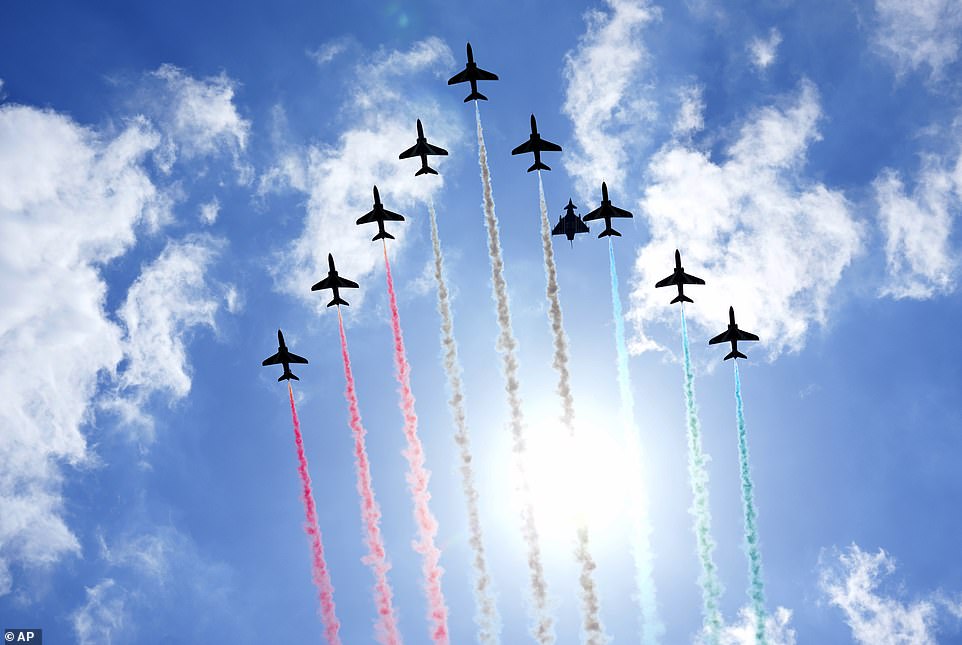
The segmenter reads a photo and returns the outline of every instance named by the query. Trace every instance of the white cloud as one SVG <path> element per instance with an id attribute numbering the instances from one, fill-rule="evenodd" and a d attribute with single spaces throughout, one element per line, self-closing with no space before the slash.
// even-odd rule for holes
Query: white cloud
<path id="1" fill-rule="evenodd" d="M 680 105 L 673 129 L 673 134 L 683 137 L 692 135 L 702 130 L 704 126 L 704 112 L 703 89 L 699 86 L 685 86 L 679 92 Z"/>
<path id="2" fill-rule="evenodd" d="M 760 37 L 753 38 L 748 47 L 753 65 L 760 70 L 766 70 L 775 60 L 778 47 L 782 41 L 782 37 L 779 31 L 774 27 L 770 30 L 767 40 Z"/>
<path id="3" fill-rule="evenodd" d="M 114 579 L 106 578 L 96 585 L 86 588 L 86 603 L 71 615 L 73 626 L 77 641 L 80 645 L 100 645 L 111 643 L 123 630 L 127 619 L 125 606 L 127 601 L 127 591 L 115 583 Z"/>
<path id="4" fill-rule="evenodd" d="M 889 169 L 884 170 L 873 183 L 877 203 L 879 224 L 885 237 L 887 279 L 881 290 L 882 295 L 900 298 L 925 299 L 954 290 L 954 275 L 958 267 L 954 251 L 950 245 L 953 211 L 959 211 L 962 183 L 942 161 L 930 156 L 924 162 L 913 193 L 908 195 L 899 173 Z"/>
<path id="5" fill-rule="evenodd" d="M 320 66 L 326 65 L 337 57 L 345 52 L 352 41 L 347 38 L 339 38 L 322 45 L 315 50 L 307 52 L 307 55 Z"/>
<path id="6" fill-rule="evenodd" d="M 169 243 L 157 259 L 143 269 L 140 275 L 128 290 L 127 297 L 118 314 L 126 331 L 124 341 L 126 367 L 118 377 L 119 391 L 115 400 L 106 402 L 107 407 L 116 406 L 131 420 L 138 420 L 149 424 L 150 418 L 138 412 L 153 392 L 164 391 L 173 400 L 188 395 L 191 385 L 184 341 L 196 326 L 215 328 L 215 316 L 230 290 L 216 289 L 224 292 L 223 296 L 216 295 L 214 286 L 205 278 L 210 265 L 218 255 L 221 243 L 209 237 L 196 235 L 182 241 Z"/>
<path id="7" fill-rule="evenodd" d="M 201 205 L 200 210 L 200 217 L 201 221 L 209 225 L 215 223 L 220 211 L 220 205 L 219 200 L 215 197 L 210 201 Z"/>
<path id="8" fill-rule="evenodd" d="M 843 611 L 855 641 L 865 645 L 935 645 L 935 624 L 938 612 L 935 602 L 927 599 L 908 603 L 880 594 L 879 588 L 884 578 L 895 571 L 895 561 L 881 548 L 875 555 L 863 551 L 854 543 L 848 550 L 837 554 L 837 562 L 822 567 L 820 578 L 821 587 L 828 596 L 830 603 Z"/>
<path id="9" fill-rule="evenodd" d="M 398 162 L 398 154 L 413 144 L 416 137 L 415 120 L 421 117 L 428 140 L 449 150 L 467 138 L 452 112 L 442 110 L 434 101 L 414 99 L 423 93 L 423 87 L 412 85 L 426 72 L 442 78 L 453 67 L 453 54 L 439 39 L 429 38 L 404 51 L 380 51 L 355 67 L 358 84 L 342 110 L 350 124 L 332 146 L 289 147 L 260 180 L 261 194 L 287 186 L 308 194 L 305 228 L 291 248 L 285 248 L 272 267 L 278 288 L 322 309 L 331 298 L 310 291 L 310 286 L 328 273 L 327 254 L 333 252 L 340 273 L 360 282 L 383 264 L 381 246 L 370 241 L 376 231 L 354 225 L 354 220 L 372 208 L 372 186 L 377 184 L 385 207 L 413 218 L 425 216 L 425 201 L 443 185 L 443 176 L 415 177 L 417 161 Z M 392 255 L 404 246 L 411 222 L 395 227 L 396 242 L 389 245 Z M 353 307 L 362 302 L 364 289 L 345 293 Z M 431 158 L 431 166 L 444 173 L 445 157 Z"/>
<path id="10" fill-rule="evenodd" d="M 652 241 L 639 252 L 635 268 L 636 285 L 630 314 L 636 324 L 635 352 L 654 347 L 652 341 L 644 335 L 646 321 L 674 319 L 678 312 L 666 305 L 673 295 L 651 286 L 671 271 L 673 250 L 679 248 L 687 272 L 705 278 L 708 286 L 689 288 L 696 305 L 688 307 L 688 317 L 710 330 L 723 330 L 729 305 L 734 305 L 740 326 L 758 334 L 772 356 L 801 347 L 810 324 L 825 322 L 829 301 L 844 269 L 861 249 L 861 231 L 843 194 L 802 177 L 807 146 L 820 138 L 816 127 L 821 112 L 816 88 L 806 80 L 795 94 L 783 98 L 777 105 L 758 110 L 742 125 L 723 162 L 713 161 L 707 153 L 676 142 L 667 143 L 651 160 L 649 171 L 651 181 L 642 200 L 642 210 L 649 222 Z"/>
<path id="11" fill-rule="evenodd" d="M 956 0 L 875 0 L 876 20 L 874 40 L 881 53 L 890 60 L 899 74 L 917 70 L 924 65 L 928 66 L 933 77 L 939 77 L 947 66 L 958 60 L 962 33 L 962 5 Z"/>
<path id="12" fill-rule="evenodd" d="M 595 196 L 603 179 L 613 186 L 623 186 L 628 158 L 628 151 L 643 139 L 645 125 L 653 119 L 654 105 L 648 97 L 642 79 L 642 72 L 647 68 L 648 54 L 641 41 L 644 28 L 659 17 L 660 11 L 645 0 L 606 0 L 610 11 L 592 10 L 586 14 L 587 31 L 581 36 L 576 50 L 566 53 L 564 74 L 567 83 L 563 110 L 574 126 L 575 145 L 563 157 L 566 170 L 576 179 L 576 187 L 583 200 Z"/>
<path id="13" fill-rule="evenodd" d="M 724 626 L 720 637 L 719 645 L 756 645 L 755 632 L 756 623 L 754 613 L 751 608 L 746 606 L 739 611 L 739 619 L 737 623 Z M 789 626 L 792 615 L 791 610 L 779 606 L 775 611 L 766 616 L 765 631 L 768 645 L 796 645 L 796 631 Z"/>

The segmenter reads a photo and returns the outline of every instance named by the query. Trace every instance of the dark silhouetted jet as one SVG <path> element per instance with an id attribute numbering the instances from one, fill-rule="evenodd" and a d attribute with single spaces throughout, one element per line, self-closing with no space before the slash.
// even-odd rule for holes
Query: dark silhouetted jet
<path id="1" fill-rule="evenodd" d="M 438 174 L 437 171 L 429 167 L 427 163 L 427 155 L 448 155 L 448 151 L 444 149 L 428 143 L 424 135 L 421 122 L 418 118 L 417 123 L 417 128 L 418 136 L 416 144 L 399 155 L 399 159 L 409 158 L 419 156 L 423 166 L 414 174 L 416 176 L 428 173 L 433 174 Z"/>
<path id="2" fill-rule="evenodd" d="M 262 362 L 263 366 L 282 364 L 285 372 L 278 378 L 278 382 L 284 380 L 299 380 L 299 378 L 291 372 L 289 366 L 291 363 L 300 364 L 308 364 L 308 360 L 290 352 L 285 344 L 280 328 L 277 333 L 279 346 L 277 353 L 269 357 Z"/>
<path id="3" fill-rule="evenodd" d="M 566 214 L 560 217 L 559 221 L 552 230 L 552 235 L 565 235 L 569 241 L 573 243 L 574 235 L 582 233 L 589 233 L 589 228 L 580 217 L 573 212 L 577 208 L 569 198 L 569 203 L 564 209 Z"/>
<path id="4" fill-rule="evenodd" d="M 709 344 L 715 344 L 725 342 L 731 342 L 732 351 L 725 356 L 724 360 L 742 358 L 747 359 L 747 356 L 737 350 L 737 345 L 738 341 L 759 341 L 759 336 L 739 329 L 735 321 L 735 317 L 733 307 L 729 308 L 729 316 L 730 322 L 726 331 L 709 340 Z"/>
<path id="5" fill-rule="evenodd" d="M 621 236 L 620 232 L 614 230 L 611 226 L 611 218 L 632 218 L 633 214 L 626 210 L 613 206 L 608 196 L 608 191 L 605 181 L 602 184 L 602 199 L 601 206 L 582 217 L 585 222 L 604 218 L 606 227 L 598 236 L 600 238 L 606 236 Z"/>
<path id="6" fill-rule="evenodd" d="M 482 69 L 478 67 L 474 60 L 471 46 L 469 42 L 466 47 L 467 53 L 467 63 L 465 69 L 460 72 L 448 80 L 448 84 L 452 85 L 465 82 L 470 82 L 471 91 L 470 95 L 464 99 L 464 103 L 474 100 L 488 100 L 487 97 L 477 91 L 477 80 L 494 81 L 499 79 L 497 75 Z"/>
<path id="7" fill-rule="evenodd" d="M 675 266 L 673 274 L 656 283 L 655 287 L 663 287 L 677 285 L 678 291 L 678 296 L 671 300 L 670 304 L 681 302 L 694 302 L 690 298 L 684 295 L 683 288 L 685 284 L 705 285 L 705 281 L 699 278 L 686 274 L 681 264 L 680 253 L 676 248 L 675 255 Z"/>
<path id="8" fill-rule="evenodd" d="M 530 121 L 531 125 L 531 133 L 528 141 L 521 144 L 512 151 L 512 155 L 525 154 L 523 153 L 533 152 L 535 160 L 534 164 L 528 168 L 528 172 L 536 170 L 550 170 L 550 167 L 541 162 L 540 155 L 542 151 L 547 151 L 558 152 L 562 151 L 561 146 L 541 138 L 537 130 L 537 126 L 535 117 L 532 113 Z"/>
<path id="9" fill-rule="evenodd" d="M 371 239 L 374 241 L 381 239 L 396 239 L 384 230 L 384 221 L 404 221 L 405 218 L 401 215 L 385 209 L 381 202 L 376 184 L 373 189 L 374 199 L 373 209 L 363 216 L 356 220 L 357 225 L 377 222 L 378 226 L 378 233 Z"/>
<path id="10" fill-rule="evenodd" d="M 329 254 L 329 265 L 330 269 L 327 277 L 319 282 L 312 286 L 311 290 L 315 291 L 327 289 L 331 289 L 333 293 L 333 299 L 326 305 L 329 307 L 333 305 L 344 305 L 348 307 L 349 303 L 339 297 L 339 288 L 359 288 L 358 284 L 345 278 L 339 276 L 336 270 L 332 254 Z"/>

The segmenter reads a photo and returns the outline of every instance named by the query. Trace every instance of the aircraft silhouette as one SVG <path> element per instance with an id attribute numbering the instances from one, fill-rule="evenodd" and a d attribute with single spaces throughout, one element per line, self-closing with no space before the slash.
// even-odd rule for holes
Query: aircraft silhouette
<path id="1" fill-rule="evenodd" d="M 374 241 L 381 239 L 396 239 L 384 230 L 384 221 L 404 221 L 405 218 L 401 215 L 385 209 L 381 202 L 376 184 L 373 189 L 374 199 L 373 209 L 355 221 L 357 225 L 377 222 L 378 226 L 378 233 L 371 239 Z"/>
<path id="2" fill-rule="evenodd" d="M 604 218 L 606 227 L 598 236 L 600 238 L 606 236 L 621 236 L 620 232 L 614 230 L 611 226 L 611 218 L 632 218 L 633 216 L 631 212 L 625 210 L 611 205 L 606 184 L 604 181 L 602 184 L 602 201 L 600 207 L 592 211 L 582 218 L 586 222 Z"/>
<path id="3" fill-rule="evenodd" d="M 358 284 L 345 278 L 339 276 L 336 270 L 332 254 L 329 254 L 329 271 L 328 276 L 311 287 L 312 292 L 325 289 L 331 289 L 333 293 L 333 299 L 326 305 L 329 307 L 333 305 L 342 305 L 349 306 L 349 303 L 339 297 L 339 288 L 359 288 Z"/>
<path id="4" fill-rule="evenodd" d="M 300 380 L 297 376 L 292 373 L 289 366 L 291 363 L 300 364 L 308 364 L 308 360 L 290 352 L 285 344 L 281 330 L 278 328 L 278 352 L 264 360 L 261 365 L 266 366 L 278 364 L 283 364 L 284 373 L 277 380 L 279 382 L 286 379 Z"/>
<path id="5" fill-rule="evenodd" d="M 562 151 L 561 146 L 541 138 L 537 130 L 537 126 L 535 117 L 532 113 L 530 121 L 531 125 L 531 133 L 528 141 L 521 144 L 512 151 L 512 155 L 523 154 L 529 152 L 534 152 L 535 163 L 526 171 L 530 172 L 534 170 L 551 170 L 549 166 L 541 162 L 540 155 L 541 151 L 547 151 L 558 152 Z"/>
<path id="6" fill-rule="evenodd" d="M 497 75 L 482 69 L 478 67 L 474 60 L 471 45 L 467 42 L 467 63 L 465 69 L 458 73 L 448 80 L 448 84 L 452 85 L 465 82 L 470 82 L 471 92 L 464 100 L 465 103 L 474 100 L 488 100 L 487 97 L 477 91 L 477 80 L 494 81 L 499 79 Z"/>
<path id="7" fill-rule="evenodd" d="M 709 344 L 715 344 L 725 342 L 731 342 L 732 351 L 727 354 L 723 360 L 742 358 L 747 359 L 747 356 L 737 350 L 737 345 L 738 341 L 759 341 L 759 336 L 739 329 L 735 321 L 735 317 L 733 307 L 729 308 L 729 316 L 730 322 L 726 331 L 709 340 Z"/>
<path id="8" fill-rule="evenodd" d="M 552 235 L 565 235 L 569 241 L 573 243 L 574 235 L 589 232 L 589 228 L 574 211 L 578 207 L 573 204 L 570 198 L 569 203 L 564 209 L 566 214 L 559 217 L 559 221 L 552 230 Z"/>
<path id="9" fill-rule="evenodd" d="M 673 274 L 663 279 L 656 283 L 655 288 L 676 285 L 678 289 L 678 295 L 669 303 L 672 304 L 679 302 L 693 302 L 693 300 L 684 295 L 683 289 L 685 284 L 705 285 L 705 281 L 700 278 L 685 273 L 681 264 L 680 253 L 676 248 L 675 255 L 675 266 Z"/>
<path id="10" fill-rule="evenodd" d="M 416 144 L 399 155 L 399 159 L 411 158 L 416 156 L 420 157 L 422 164 L 421 168 L 414 174 L 416 176 L 428 173 L 433 174 L 438 174 L 437 171 L 429 167 L 427 163 L 427 155 L 448 155 L 448 151 L 444 149 L 428 143 L 424 135 L 422 125 L 419 118 L 417 121 L 417 128 L 418 136 Z"/>

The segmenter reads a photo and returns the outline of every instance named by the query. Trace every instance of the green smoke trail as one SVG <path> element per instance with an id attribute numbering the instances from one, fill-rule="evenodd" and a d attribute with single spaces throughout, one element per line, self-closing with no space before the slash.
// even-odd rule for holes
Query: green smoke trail
<path id="1" fill-rule="evenodd" d="M 658 615 L 656 597 L 656 590 L 653 578 L 653 558 L 650 542 L 651 528 L 649 520 L 647 495 L 643 483 L 639 481 L 625 488 L 630 497 L 632 510 L 631 525 L 631 545 L 635 566 L 635 581 L 641 613 L 642 645 L 657 645 L 665 630 Z M 634 409 L 635 403 L 631 385 L 623 312 L 613 246 L 609 238 L 609 252 L 614 328 L 617 357 L 617 372 L 621 403 L 622 424 L 631 472 L 643 473 L 640 437 L 634 423 Z"/>
<path id="2" fill-rule="evenodd" d="M 757 515 L 753 494 L 753 484 L 750 471 L 748 441 L 743 409 L 743 402 L 737 360 L 734 360 L 735 393 L 738 430 L 738 443 L 744 515 L 746 548 L 749 564 L 750 582 L 749 595 L 756 620 L 756 629 L 755 633 L 757 645 L 767 645 L 765 630 L 765 601 L 761 558 L 757 525 Z"/>
<path id="3" fill-rule="evenodd" d="M 697 550 L 702 570 L 699 580 L 702 589 L 704 626 L 706 639 L 709 645 L 718 645 L 722 626 L 719 602 L 722 592 L 722 587 L 713 558 L 715 544 L 710 529 L 711 519 L 709 503 L 709 481 L 707 469 L 708 456 L 703 452 L 700 426 L 695 398 L 694 381 L 686 319 L 682 303 L 681 308 L 681 323 L 684 359 L 686 412 L 687 420 L 689 455 L 689 474 L 693 497 L 693 504 L 689 512 L 694 516 Z"/>

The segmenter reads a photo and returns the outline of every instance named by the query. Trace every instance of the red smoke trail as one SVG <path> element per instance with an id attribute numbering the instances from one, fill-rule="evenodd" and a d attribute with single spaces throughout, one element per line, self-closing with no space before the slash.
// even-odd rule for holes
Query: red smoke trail
<path id="1" fill-rule="evenodd" d="M 390 569 L 382 539 L 379 526 L 381 512 L 374 495 L 368 458 L 365 445 L 366 431 L 362 424 L 342 317 L 338 306 L 339 331 L 346 384 L 345 395 L 349 406 L 350 424 L 354 438 L 355 463 L 357 474 L 357 488 L 361 501 L 361 512 L 368 552 L 362 561 L 371 568 L 375 578 L 374 594 L 378 617 L 375 629 L 375 637 L 378 643 L 385 645 L 398 645 L 402 643 L 392 602 L 393 592 L 387 580 L 387 573 Z"/>
<path id="2" fill-rule="evenodd" d="M 330 645 L 342 645 L 338 634 L 340 625 L 335 612 L 334 591 L 325 559 L 322 541 L 304 446 L 290 382 L 288 382 L 292 417 L 298 461 L 298 471 L 302 484 L 302 498 L 304 503 L 306 519 L 304 528 L 310 539 L 313 563 L 313 580 L 319 592 L 321 617 L 325 628 L 325 635 Z"/>
<path id="3" fill-rule="evenodd" d="M 397 379 L 400 387 L 401 405 L 404 416 L 404 432 L 408 447 L 403 453 L 408 462 L 409 470 L 406 477 L 414 503 L 415 517 L 418 528 L 418 538 L 413 547 L 422 557 L 422 571 L 429 608 L 428 618 L 431 623 L 430 636 L 436 644 L 445 645 L 449 643 L 447 623 L 447 609 L 441 587 L 441 578 L 443 571 L 439 564 L 440 552 L 434 542 L 438 527 L 437 522 L 429 507 L 430 493 L 428 489 L 430 474 L 424 466 L 425 459 L 421 442 L 418 436 L 418 420 L 415 410 L 415 401 L 410 385 L 410 367 L 407 360 L 402 334 L 395 290 L 386 247 L 384 243 L 384 258 L 394 340 L 394 354 Z"/>

